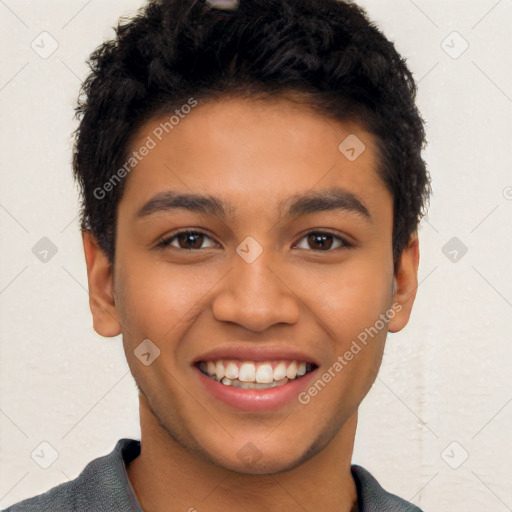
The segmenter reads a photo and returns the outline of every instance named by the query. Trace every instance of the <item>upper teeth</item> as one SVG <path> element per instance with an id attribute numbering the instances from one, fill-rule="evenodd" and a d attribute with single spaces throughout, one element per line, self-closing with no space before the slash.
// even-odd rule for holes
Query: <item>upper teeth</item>
<path id="1" fill-rule="evenodd" d="M 270 383 L 274 381 L 282 381 L 284 378 L 293 379 L 299 376 L 303 376 L 306 372 L 312 366 L 307 363 L 295 361 L 258 362 L 231 360 L 218 360 L 214 361 L 201 362 L 198 367 L 204 372 L 220 381 L 225 377 L 231 380 L 237 379 L 242 382 Z"/>

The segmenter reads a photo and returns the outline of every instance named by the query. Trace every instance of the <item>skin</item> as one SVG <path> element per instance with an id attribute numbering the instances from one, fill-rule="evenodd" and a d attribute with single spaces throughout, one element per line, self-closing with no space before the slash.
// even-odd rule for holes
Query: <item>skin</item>
<path id="1" fill-rule="evenodd" d="M 358 407 L 375 380 L 380 365 L 387 332 L 398 332 L 407 324 L 416 293 L 419 252 L 418 236 L 414 232 L 394 274 L 392 252 L 393 198 L 378 176 L 374 137 L 355 124 L 334 122 L 287 98 L 267 100 L 227 98 L 200 104 L 132 170 L 118 208 L 116 255 L 113 267 L 89 231 L 83 234 L 94 329 L 105 337 L 122 334 L 127 360 L 140 391 L 141 455 L 128 466 L 128 476 L 143 510 L 183 510 L 214 511 L 238 509 L 248 512 L 283 509 L 295 511 L 353 510 L 358 498 L 350 470 Z M 306 406 L 295 400 L 273 411 L 243 412 L 207 395 L 192 366 L 194 359 L 214 347 L 244 345 L 300 349 L 318 362 L 317 378 L 327 371 L 363 330 L 373 325 L 395 303 L 402 307 L 387 324 Z M 291 197 L 339 186 L 357 196 L 371 214 L 371 223 L 360 214 L 340 209 L 317 212 L 290 219 L 284 214 Z M 139 218 L 137 212 L 155 195 L 168 190 L 212 195 L 230 205 L 226 219 L 184 210 L 161 211 Z M 174 247 L 156 248 L 157 243 L 186 227 L 206 234 L 191 250 L 174 239 Z M 142 364 L 133 353 L 144 338 L 154 341 L 161 354 L 149 367 Z M 352 163 L 337 148 L 350 133 L 365 143 L 366 150 Z M 234 250 L 249 235 L 264 249 L 261 255 L 250 265 Z M 147 122 L 135 135 L 131 149 L 139 149 L 162 119 Z M 258 448 L 259 457 L 249 464 L 236 454 L 250 442 Z M 327 250 L 307 239 L 308 232 L 332 233 Z M 353 245 L 345 248 L 337 235 Z M 282 212 L 276 208 L 284 200 Z"/>

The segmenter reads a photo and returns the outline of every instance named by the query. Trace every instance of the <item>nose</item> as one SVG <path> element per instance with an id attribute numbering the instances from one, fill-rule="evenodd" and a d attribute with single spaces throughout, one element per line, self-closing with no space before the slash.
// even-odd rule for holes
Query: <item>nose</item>
<path id="1" fill-rule="evenodd" d="M 271 250 L 264 251 L 254 262 L 249 263 L 237 255 L 233 259 L 233 266 L 224 279 L 212 303 L 213 316 L 219 321 L 235 323 L 253 332 L 261 332 L 275 324 L 293 324 L 298 321 L 300 313 L 299 298 L 295 295 L 289 274 L 285 275 L 283 271 L 283 265 L 278 265 L 271 261 Z"/>

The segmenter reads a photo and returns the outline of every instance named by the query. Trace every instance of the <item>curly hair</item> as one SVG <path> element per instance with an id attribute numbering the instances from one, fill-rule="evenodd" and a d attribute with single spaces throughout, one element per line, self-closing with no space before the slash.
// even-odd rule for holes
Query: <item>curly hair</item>
<path id="1" fill-rule="evenodd" d="M 228 95 L 273 97 L 289 93 L 302 95 L 308 106 L 337 121 L 355 121 L 376 137 L 379 162 L 378 173 L 393 197 L 393 256 L 395 264 L 425 212 L 431 191 L 429 174 L 421 154 L 426 144 L 424 122 L 415 104 L 416 86 L 410 70 L 393 45 L 369 19 L 365 11 L 351 2 L 338 0 L 242 0 L 232 9 L 203 0 L 157 0 L 148 2 L 134 17 L 118 21 L 115 38 L 100 45 L 89 57 L 90 74 L 83 83 L 76 110 L 79 126 L 75 133 L 73 168 L 81 193 L 81 225 L 83 230 L 91 230 L 103 251 L 114 262 L 117 209 L 126 181 L 111 189 L 106 199 L 96 193 L 126 160 L 131 137 L 145 121 L 175 110 L 193 97 L 203 101 Z"/>

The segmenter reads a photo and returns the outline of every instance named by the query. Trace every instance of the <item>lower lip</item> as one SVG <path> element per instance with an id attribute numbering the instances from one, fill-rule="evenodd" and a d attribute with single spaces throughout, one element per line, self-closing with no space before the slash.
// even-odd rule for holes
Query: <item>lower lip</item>
<path id="1" fill-rule="evenodd" d="M 295 379 L 283 385 L 272 388 L 264 389 L 245 389 L 230 385 L 225 385 L 207 376 L 196 367 L 195 369 L 198 374 L 199 379 L 209 393 L 215 397 L 233 407 L 248 411 L 264 411 L 276 409 L 283 406 L 288 403 L 294 401 L 298 402 L 298 396 L 308 385 L 317 369 L 306 374 L 299 379 Z"/>

